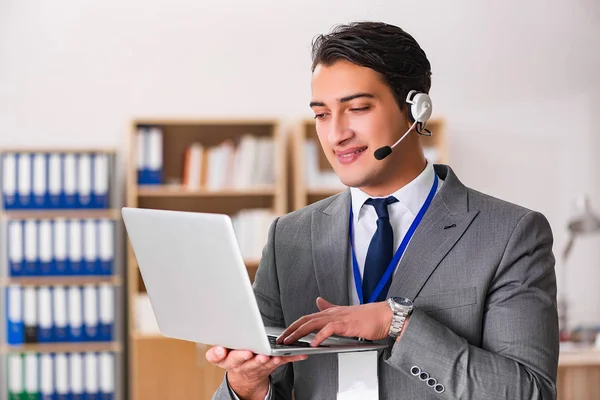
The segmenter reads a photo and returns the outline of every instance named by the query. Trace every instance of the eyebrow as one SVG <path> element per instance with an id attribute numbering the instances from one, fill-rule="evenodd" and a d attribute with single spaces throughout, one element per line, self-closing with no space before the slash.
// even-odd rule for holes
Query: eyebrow
<path id="1" fill-rule="evenodd" d="M 360 92 L 362 93 L 358 93 L 346 96 L 339 99 L 338 98 L 338 102 L 342 103 L 350 101 L 354 99 L 363 97 L 370 98 L 374 98 L 376 97 L 372 94 L 364 92 Z M 321 106 L 321 107 L 325 106 L 325 103 L 317 101 L 311 101 L 310 103 L 310 107 Z"/>

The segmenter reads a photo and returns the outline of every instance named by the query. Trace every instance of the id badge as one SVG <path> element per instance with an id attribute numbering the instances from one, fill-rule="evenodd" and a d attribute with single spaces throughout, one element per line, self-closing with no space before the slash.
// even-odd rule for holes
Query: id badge
<path id="1" fill-rule="evenodd" d="M 337 400 L 378 400 L 378 351 L 365 351 L 363 352 L 338 353 L 338 389 Z"/>

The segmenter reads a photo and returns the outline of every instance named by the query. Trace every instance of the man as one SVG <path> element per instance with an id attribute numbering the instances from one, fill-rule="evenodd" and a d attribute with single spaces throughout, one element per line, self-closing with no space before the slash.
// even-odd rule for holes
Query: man
<path id="1" fill-rule="evenodd" d="M 379 398 L 384 399 L 554 399 L 558 357 L 558 330 L 552 230 L 543 215 L 466 188 L 448 165 L 433 165 L 425 159 L 417 130 L 424 131 L 406 100 L 411 89 L 426 94 L 430 88 L 430 63 L 416 41 L 400 28 L 385 24 L 364 22 L 342 26 L 315 41 L 313 50 L 312 103 L 318 136 L 328 160 L 348 190 L 275 220 L 253 286 L 265 325 L 287 327 L 279 342 L 290 343 L 309 333 L 318 331 L 313 346 L 332 334 L 390 343 L 378 356 Z M 213 347 L 206 354 L 208 360 L 228 371 L 215 399 L 292 399 L 335 399 L 338 388 L 338 355 L 271 357 Z M 373 157 L 376 150 L 394 143 L 410 128 L 410 133 L 382 161 Z M 392 257 L 399 247 L 400 261 Z M 382 277 L 390 264 L 392 273 Z"/>

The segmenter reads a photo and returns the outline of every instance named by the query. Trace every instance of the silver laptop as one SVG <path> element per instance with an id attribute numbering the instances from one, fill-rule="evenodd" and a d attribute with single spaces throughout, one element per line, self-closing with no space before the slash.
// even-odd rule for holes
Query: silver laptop
<path id="1" fill-rule="evenodd" d="M 264 326 L 230 217 L 222 214 L 199 213 L 131 208 L 122 208 L 123 220 L 161 333 L 167 337 L 233 349 L 249 350 L 256 354 L 281 355 L 353 352 L 384 348 L 386 345 L 339 337 L 331 337 L 317 347 L 311 347 L 310 342 L 314 334 L 310 334 L 292 345 L 277 345 L 275 340 L 284 329 Z"/>

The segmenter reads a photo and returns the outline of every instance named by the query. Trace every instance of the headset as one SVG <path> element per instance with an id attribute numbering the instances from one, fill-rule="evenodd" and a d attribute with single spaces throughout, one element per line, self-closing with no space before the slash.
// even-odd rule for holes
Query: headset
<path id="1" fill-rule="evenodd" d="M 374 155 L 377 160 L 382 160 L 391 154 L 393 148 L 397 145 L 415 128 L 418 134 L 426 136 L 431 136 L 432 132 L 427 129 L 426 125 L 432 114 L 432 102 L 429 95 L 412 89 L 407 95 L 406 102 L 409 105 L 408 110 L 408 116 L 409 120 L 412 124 L 408 131 L 394 144 L 391 146 L 385 146 L 378 149 L 374 152 Z"/>

